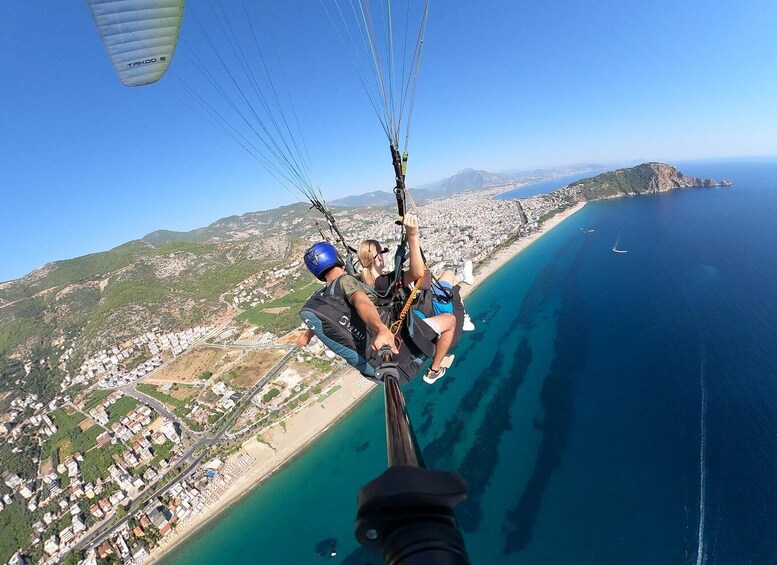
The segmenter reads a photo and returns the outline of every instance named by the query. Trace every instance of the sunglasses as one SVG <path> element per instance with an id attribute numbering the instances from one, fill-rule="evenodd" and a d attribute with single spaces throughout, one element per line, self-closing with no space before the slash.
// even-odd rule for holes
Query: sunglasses
<path id="1" fill-rule="evenodd" d="M 373 256 L 373 260 L 377 258 L 379 255 L 383 254 L 388 253 L 389 249 L 387 247 L 383 247 L 381 251 L 380 248 L 377 253 Z"/>

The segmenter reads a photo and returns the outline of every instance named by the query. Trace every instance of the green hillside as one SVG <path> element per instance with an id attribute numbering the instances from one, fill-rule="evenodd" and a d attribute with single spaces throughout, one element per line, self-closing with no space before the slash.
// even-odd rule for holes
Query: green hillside
<path id="1" fill-rule="evenodd" d="M 581 195 L 587 200 L 592 200 L 629 194 L 639 194 L 647 192 L 652 181 L 656 174 L 650 164 L 646 163 L 635 167 L 604 173 L 592 178 L 580 180 L 569 185 L 573 189 L 579 190 Z"/>
<path id="2" fill-rule="evenodd" d="M 595 200 L 630 195 L 636 195 L 648 193 L 656 193 L 681 188 L 721 186 L 727 186 L 732 183 L 725 181 L 718 182 L 712 179 L 705 179 L 693 177 L 684 174 L 674 167 L 666 164 L 651 162 L 625 169 L 620 169 L 604 173 L 592 178 L 583 179 L 570 184 L 567 189 L 577 194 L 578 198 L 582 200 Z"/>
<path id="3" fill-rule="evenodd" d="M 53 263 L 5 287 L 0 295 L 7 303 L 0 311 L 0 356 L 5 360 L 0 370 L 7 377 L 0 380 L 0 391 L 28 385 L 29 376 L 22 379 L 21 367 L 13 358 L 43 360 L 43 366 L 56 368 L 62 351 L 51 346 L 55 343 L 67 342 L 75 347 L 79 360 L 87 351 L 95 351 L 136 335 L 139 329 L 157 327 L 164 330 L 176 330 L 201 324 L 226 307 L 221 296 L 250 275 L 277 264 L 280 260 L 262 252 L 262 242 L 229 242 L 225 243 L 169 242 L 155 246 L 147 242 L 135 241 L 105 252 Z M 35 389 L 48 393 L 49 389 L 38 384 Z M 276 255 L 286 255 L 285 244 Z"/>

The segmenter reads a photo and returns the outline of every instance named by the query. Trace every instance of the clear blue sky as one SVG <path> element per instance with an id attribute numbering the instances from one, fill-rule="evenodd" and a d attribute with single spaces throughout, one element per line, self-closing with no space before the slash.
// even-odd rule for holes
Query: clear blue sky
<path id="1" fill-rule="evenodd" d="M 584 162 L 610 162 L 777 155 L 777 4 L 774 0 L 594 1 L 432 0 L 411 139 L 410 186 L 438 180 L 466 167 L 497 171 Z M 85 2 L 0 2 L 0 259 L 0 281 L 18 277 L 47 262 L 104 250 L 158 229 L 190 230 L 229 215 L 270 208 L 296 201 L 234 143 L 205 122 L 170 73 L 153 86 L 123 88 L 109 62 Z M 268 0 L 261 40 L 277 46 L 312 158 L 314 172 L 328 198 L 393 187 L 387 142 L 343 50 L 318 2 L 311 0 Z M 200 39 L 186 15 L 181 37 L 193 49 Z M 171 68 L 183 76 L 187 65 L 180 46 Z"/>

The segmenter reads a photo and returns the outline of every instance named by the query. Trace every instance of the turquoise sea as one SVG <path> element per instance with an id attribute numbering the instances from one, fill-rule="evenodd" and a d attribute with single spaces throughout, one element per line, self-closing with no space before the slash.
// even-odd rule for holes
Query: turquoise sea
<path id="1" fill-rule="evenodd" d="M 454 368 L 434 387 L 417 380 L 406 389 L 410 411 L 428 466 L 461 472 L 469 483 L 470 497 L 457 511 L 473 563 L 574 564 L 777 563 L 777 252 L 777 162 L 732 161 L 679 163 L 684 173 L 735 181 L 732 188 L 694 189 L 594 203 L 561 224 L 480 286 L 466 302 L 478 329 L 461 339 Z M 314 564 L 331 559 L 317 556 L 316 547 L 323 539 L 337 538 L 336 563 L 376 563 L 380 561 L 358 547 L 352 535 L 358 488 L 384 470 L 386 457 L 382 397 L 377 393 L 289 466 L 197 534 L 164 562 L 179 564 L 233 563 Z M 625 253 L 612 252 L 615 241 Z"/>

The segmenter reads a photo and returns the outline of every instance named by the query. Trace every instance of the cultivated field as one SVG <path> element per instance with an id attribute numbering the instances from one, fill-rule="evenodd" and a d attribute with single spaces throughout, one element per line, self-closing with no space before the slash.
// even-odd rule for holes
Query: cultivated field
<path id="1" fill-rule="evenodd" d="M 229 355 L 228 351 L 203 347 L 198 347 L 185 353 L 173 361 L 162 366 L 149 377 L 142 381 L 149 384 L 158 384 L 177 383 L 188 384 L 196 381 L 206 370 L 216 373 L 223 363 L 225 356 Z"/>
<path id="2" fill-rule="evenodd" d="M 231 368 L 230 374 L 235 375 L 228 382 L 237 387 L 246 388 L 252 387 L 273 366 L 287 353 L 285 350 L 253 350 L 245 353 L 241 359 Z"/>

